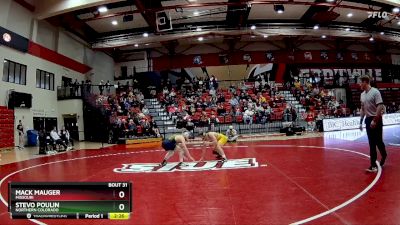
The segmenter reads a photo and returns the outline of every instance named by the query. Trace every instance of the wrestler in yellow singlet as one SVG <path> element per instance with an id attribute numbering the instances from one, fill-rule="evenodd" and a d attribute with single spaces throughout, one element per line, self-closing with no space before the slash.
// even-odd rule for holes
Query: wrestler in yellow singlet
<path id="1" fill-rule="evenodd" d="M 215 151 L 225 162 L 227 159 L 224 152 L 222 148 L 222 146 L 226 144 L 228 140 L 228 137 L 223 134 L 214 132 L 209 132 L 207 133 L 203 133 L 203 139 L 205 142 L 206 146 L 210 144 L 212 145 L 214 149 L 212 150 Z M 200 160 L 201 161 L 204 159 L 206 148 L 203 148 L 202 151 L 202 156 Z"/>

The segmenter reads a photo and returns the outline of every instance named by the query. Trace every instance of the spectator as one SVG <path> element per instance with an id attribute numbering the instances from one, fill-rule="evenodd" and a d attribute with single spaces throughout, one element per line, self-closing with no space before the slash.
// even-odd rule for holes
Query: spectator
<path id="1" fill-rule="evenodd" d="M 297 120 L 297 112 L 295 107 L 291 106 L 291 110 L 292 122 L 296 122 Z"/>
<path id="2" fill-rule="evenodd" d="M 217 90 L 218 88 L 217 78 L 213 75 L 212 75 L 209 82 L 210 82 L 210 89 L 213 90 Z"/>
<path id="3" fill-rule="evenodd" d="M 90 94 L 92 90 L 92 85 L 91 80 L 87 80 L 86 83 L 86 87 L 87 93 L 89 93 Z"/>
<path id="4" fill-rule="evenodd" d="M 226 132 L 226 136 L 228 137 L 228 142 L 236 142 L 238 138 L 237 131 L 232 127 L 234 126 L 229 126 L 229 128 Z"/>
<path id="5" fill-rule="evenodd" d="M 22 122 L 23 121 L 19 120 L 19 124 L 17 125 L 17 129 L 19 140 L 18 150 L 19 149 L 24 149 L 24 133 L 25 135 L 24 129 L 24 125 L 23 127 Z"/>
<path id="6" fill-rule="evenodd" d="M 217 103 L 224 103 L 225 102 L 225 98 L 222 94 L 218 94 Z"/>
<path id="7" fill-rule="evenodd" d="M 212 114 L 209 120 L 209 124 L 211 125 L 211 129 L 212 128 L 217 124 L 220 122 L 218 118 L 213 114 Z"/>
<path id="8" fill-rule="evenodd" d="M 149 114 L 149 110 L 146 105 L 144 105 L 141 111 L 142 111 L 143 114 L 147 116 Z"/>
<path id="9" fill-rule="evenodd" d="M 155 121 L 151 118 L 150 119 L 150 123 L 152 134 L 156 136 L 157 137 L 161 137 L 159 128 L 158 127 Z"/>
<path id="10" fill-rule="evenodd" d="M 111 85 L 109 80 L 107 80 L 107 82 L 105 86 L 106 86 L 107 94 L 110 94 L 111 92 Z"/>
<path id="11" fill-rule="evenodd" d="M 99 88 L 98 86 L 100 94 L 101 95 L 103 95 L 104 86 L 104 82 L 102 79 L 99 84 Z"/>
<path id="12" fill-rule="evenodd" d="M 40 129 L 39 130 L 38 138 L 39 144 L 39 154 L 46 154 L 46 133 L 44 129 L 42 128 Z"/>
<path id="13" fill-rule="evenodd" d="M 75 82 L 73 84 L 73 90 L 71 94 L 74 96 L 78 96 L 79 92 L 79 83 L 77 79 L 75 79 Z"/>
<path id="14" fill-rule="evenodd" d="M 307 122 L 307 130 L 312 131 L 314 131 L 316 125 L 315 123 L 315 119 L 314 115 L 310 110 L 306 115 L 305 121 Z"/>
<path id="15" fill-rule="evenodd" d="M 244 114 L 243 118 L 244 118 L 245 123 L 250 124 L 250 126 L 253 122 L 254 111 L 252 109 L 246 108 Z"/>
<path id="16" fill-rule="evenodd" d="M 298 90 L 302 89 L 301 88 L 301 84 L 299 80 L 296 80 L 294 84 L 295 88 Z"/>
<path id="17" fill-rule="evenodd" d="M 234 96 L 233 96 L 230 101 L 230 103 L 232 107 L 233 108 L 234 108 L 239 105 L 239 103 L 236 97 Z"/>
<path id="18" fill-rule="evenodd" d="M 168 87 L 165 86 L 163 89 L 162 94 L 164 95 L 168 95 L 169 93 Z"/>
<path id="19" fill-rule="evenodd" d="M 322 111 L 320 111 L 317 116 L 316 121 L 316 129 L 321 132 L 323 131 L 323 125 L 324 113 L 323 115 Z"/>
<path id="20" fill-rule="evenodd" d="M 392 102 L 392 104 L 387 107 L 387 112 L 390 113 L 395 113 L 397 109 L 396 102 Z"/>
<path id="21" fill-rule="evenodd" d="M 64 125 L 60 131 L 59 130 L 59 135 L 63 142 L 64 141 L 67 146 L 70 142 L 71 143 L 72 149 L 74 145 L 74 143 L 72 139 L 71 139 L 69 131 L 67 129 L 66 130 Z"/>
<path id="22" fill-rule="evenodd" d="M 222 115 L 226 113 L 226 111 L 223 105 L 221 104 L 223 103 L 218 103 L 217 106 L 217 113 L 218 115 Z"/>
<path id="23" fill-rule="evenodd" d="M 241 112 L 240 107 L 236 106 L 238 107 L 235 107 L 235 116 L 238 116 L 242 115 L 242 110 Z"/>
<path id="24" fill-rule="evenodd" d="M 292 111 L 290 105 L 287 105 L 284 111 L 284 121 L 287 122 L 291 122 L 292 120 Z"/>
<path id="25" fill-rule="evenodd" d="M 319 84 L 319 87 L 324 87 L 325 83 L 325 78 L 322 72 L 321 72 Z"/>
<path id="26" fill-rule="evenodd" d="M 50 133 L 51 138 L 52 138 L 56 145 L 57 144 L 62 145 L 64 148 L 64 150 L 69 150 L 69 149 L 66 144 L 60 137 L 57 131 L 56 127 L 54 127 L 52 131 Z"/>

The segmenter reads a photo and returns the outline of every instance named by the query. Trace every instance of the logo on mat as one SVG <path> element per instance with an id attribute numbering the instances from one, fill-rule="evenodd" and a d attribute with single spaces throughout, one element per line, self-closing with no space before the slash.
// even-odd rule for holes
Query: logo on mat
<path id="1" fill-rule="evenodd" d="M 242 159 L 231 159 L 225 162 L 217 161 L 192 162 L 186 162 L 185 165 L 178 165 L 178 162 L 172 162 L 162 167 L 157 163 L 142 163 L 122 164 L 122 168 L 115 168 L 114 171 L 116 173 L 137 173 L 160 172 L 173 172 L 180 171 L 184 172 L 193 171 L 201 171 L 220 170 L 235 169 L 254 168 L 259 167 L 259 165 L 255 158 L 244 158 Z"/>

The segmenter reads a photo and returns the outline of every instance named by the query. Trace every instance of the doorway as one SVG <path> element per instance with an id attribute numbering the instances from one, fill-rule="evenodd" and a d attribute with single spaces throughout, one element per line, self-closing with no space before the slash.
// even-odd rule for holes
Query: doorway
<path id="1" fill-rule="evenodd" d="M 54 127 L 57 127 L 57 118 L 38 117 L 33 117 L 33 128 L 38 131 L 44 128 L 46 132 L 50 132 Z"/>
<path id="2" fill-rule="evenodd" d="M 63 115 L 64 123 L 65 128 L 70 132 L 71 138 L 75 140 L 79 140 L 79 131 L 77 119 L 77 114 L 65 114 L 67 115 Z"/>

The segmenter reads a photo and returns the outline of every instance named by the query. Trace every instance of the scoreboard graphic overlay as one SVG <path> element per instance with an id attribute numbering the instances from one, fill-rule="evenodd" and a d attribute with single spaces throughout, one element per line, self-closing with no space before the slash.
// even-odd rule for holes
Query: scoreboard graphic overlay
<path id="1" fill-rule="evenodd" d="M 132 211 L 132 182 L 73 182 L 69 183 L 63 182 L 10 182 L 8 187 L 9 189 L 8 209 L 12 219 L 101 219 L 124 220 L 129 219 Z"/>

